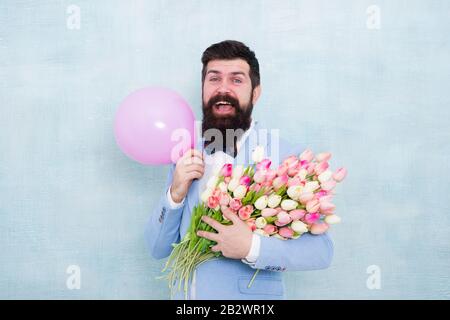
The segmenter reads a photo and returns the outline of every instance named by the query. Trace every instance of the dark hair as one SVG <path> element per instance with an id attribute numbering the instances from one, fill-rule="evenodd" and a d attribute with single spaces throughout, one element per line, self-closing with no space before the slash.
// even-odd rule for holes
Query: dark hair
<path id="1" fill-rule="evenodd" d="M 244 43 L 238 41 L 232 40 L 226 40 L 212 45 L 205 50 L 202 56 L 201 60 L 203 64 L 202 75 L 202 83 L 204 82 L 206 74 L 206 70 L 208 62 L 212 60 L 230 60 L 239 58 L 245 60 L 249 64 L 250 68 L 249 76 L 252 84 L 252 88 L 254 88 L 260 84 L 260 79 L 259 64 L 254 52 L 249 49 Z"/>

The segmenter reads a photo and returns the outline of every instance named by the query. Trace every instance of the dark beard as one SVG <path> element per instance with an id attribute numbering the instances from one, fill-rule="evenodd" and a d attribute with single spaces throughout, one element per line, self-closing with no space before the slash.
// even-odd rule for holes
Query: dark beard
<path id="1" fill-rule="evenodd" d="M 206 106 L 203 103 L 202 108 L 203 112 L 202 129 L 202 137 L 208 129 L 214 129 L 219 130 L 223 138 L 223 145 L 218 148 L 234 157 L 237 155 L 236 142 L 242 133 L 249 129 L 251 124 L 252 119 L 251 117 L 253 106 L 251 99 L 247 108 L 242 108 L 238 101 L 234 98 L 227 95 L 219 95 L 210 99 Z M 236 114 L 224 117 L 216 117 L 213 110 L 214 104 L 219 101 L 225 101 L 230 103 L 235 108 L 235 113 Z M 205 141 L 205 149 L 215 140 L 211 138 L 211 141 Z M 230 136 L 230 130 L 227 137 L 227 129 L 232 129 L 232 132 L 237 133 Z M 217 142 L 213 145 L 217 148 Z"/>

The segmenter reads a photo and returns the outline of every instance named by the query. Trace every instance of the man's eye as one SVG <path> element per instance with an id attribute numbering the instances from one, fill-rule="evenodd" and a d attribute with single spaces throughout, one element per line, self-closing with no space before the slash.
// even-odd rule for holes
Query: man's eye
<path id="1" fill-rule="evenodd" d="M 234 79 L 234 82 L 237 83 L 241 83 L 243 82 L 239 79 Z"/>
<path id="2" fill-rule="evenodd" d="M 211 80 L 209 81 L 214 81 L 212 82 L 218 81 L 218 78 L 214 77 L 209 79 Z"/>

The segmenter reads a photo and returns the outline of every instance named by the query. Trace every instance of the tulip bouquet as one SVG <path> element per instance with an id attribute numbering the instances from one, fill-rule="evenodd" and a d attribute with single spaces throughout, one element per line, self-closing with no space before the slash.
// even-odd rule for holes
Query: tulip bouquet
<path id="1" fill-rule="evenodd" d="M 332 201 L 336 184 L 344 179 L 347 172 L 345 168 L 340 168 L 333 172 L 329 168 L 328 162 L 332 155 L 328 152 L 315 155 L 309 148 L 298 156 L 289 156 L 276 169 L 272 169 L 270 160 L 264 158 L 264 149 L 258 145 L 252 155 L 254 164 L 245 168 L 239 165 L 226 164 L 208 180 L 205 191 L 201 194 L 201 203 L 194 208 L 189 229 L 180 243 L 173 245 L 173 250 L 162 272 L 170 269 L 167 277 L 172 294 L 175 288 L 174 284 L 178 281 L 178 291 L 183 283 L 186 298 L 190 276 L 194 269 L 203 262 L 220 257 L 221 252 L 214 252 L 210 249 L 216 242 L 197 236 L 197 231 L 202 230 L 214 232 L 213 228 L 200 219 L 204 214 L 225 225 L 232 224 L 223 214 L 234 214 L 244 221 L 253 232 L 262 236 L 273 237 L 283 240 L 296 239 L 306 232 L 317 235 L 326 232 L 332 224 L 340 223 L 341 218 L 335 214 L 335 206 Z M 249 284 L 249 288 L 259 270 L 258 268 Z"/>

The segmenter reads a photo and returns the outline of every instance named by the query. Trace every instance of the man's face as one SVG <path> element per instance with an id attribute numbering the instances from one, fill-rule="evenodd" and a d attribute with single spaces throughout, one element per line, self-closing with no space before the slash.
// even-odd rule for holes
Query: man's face
<path id="1" fill-rule="evenodd" d="M 247 130 L 251 122 L 251 114 L 253 106 L 259 96 L 260 88 L 258 85 L 252 93 L 252 86 L 249 74 L 250 68 L 249 64 L 243 59 L 234 59 L 232 60 L 213 60 L 208 63 L 202 91 L 203 91 L 202 103 L 203 107 L 203 129 L 215 128 L 223 131 L 226 129 L 240 129 Z"/>

